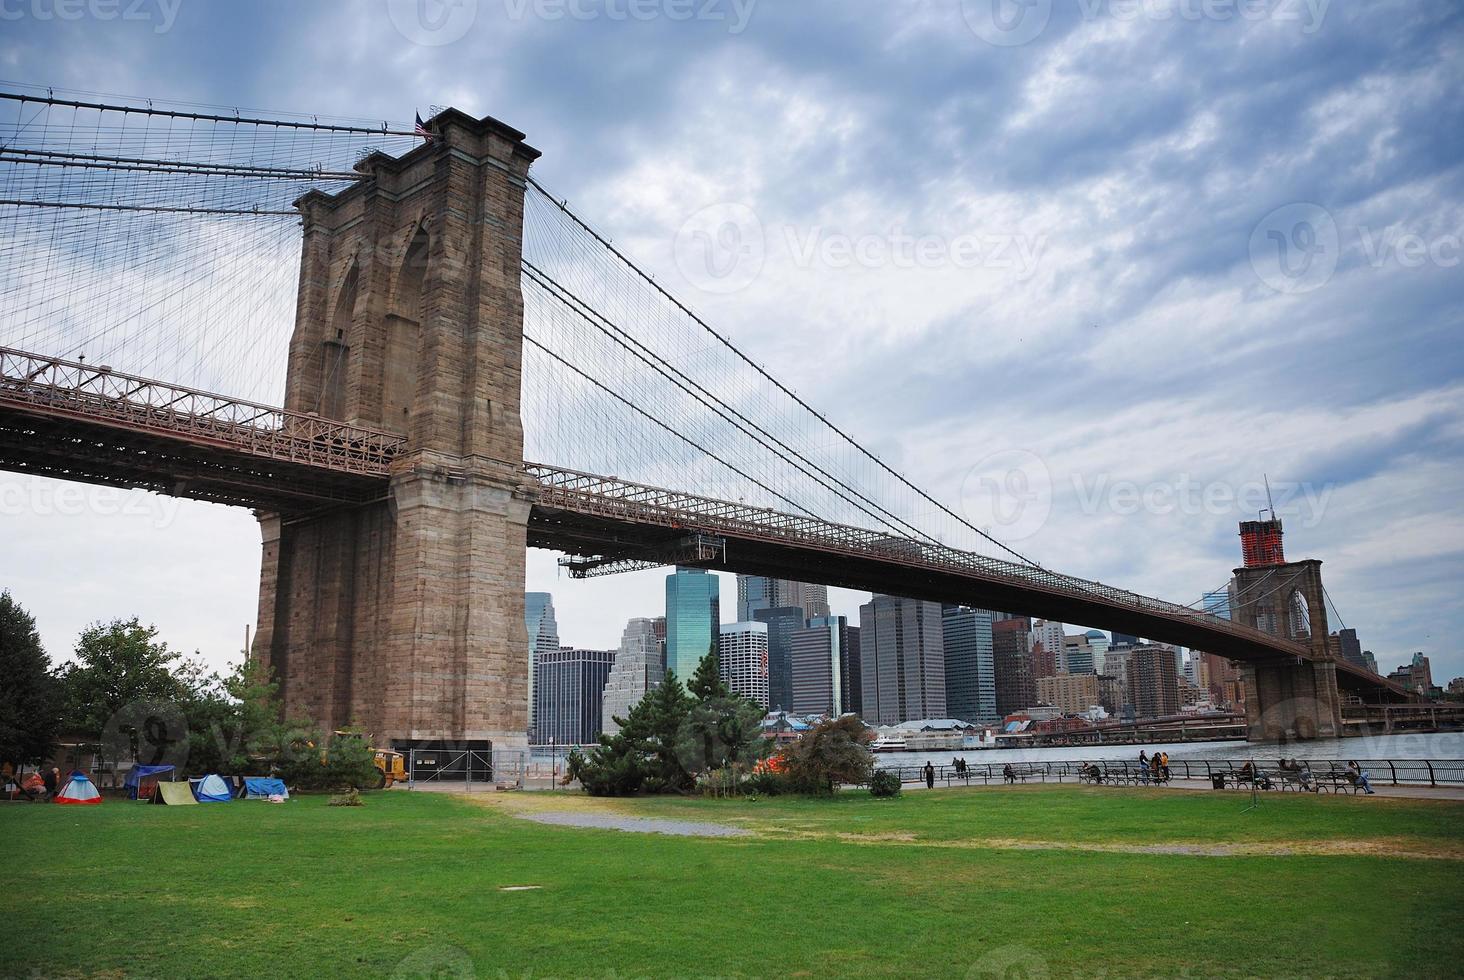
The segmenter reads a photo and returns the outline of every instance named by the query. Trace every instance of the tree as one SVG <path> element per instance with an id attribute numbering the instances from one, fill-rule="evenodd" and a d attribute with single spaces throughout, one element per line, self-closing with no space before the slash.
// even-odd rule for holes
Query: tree
<path id="1" fill-rule="evenodd" d="M 32 617 L 5 591 L 0 593 L 0 761 L 37 764 L 50 755 L 60 723 L 60 703 L 58 686 Z"/>
<path id="2" fill-rule="evenodd" d="M 674 671 L 668 670 L 660 684 L 640 700 L 646 706 L 642 724 L 644 730 L 631 733 L 637 740 L 637 747 L 647 759 L 647 788 L 654 792 L 680 792 L 692 786 L 692 777 L 683 764 L 678 750 L 681 728 L 693 703 Z"/>
<path id="3" fill-rule="evenodd" d="M 96 623 L 81 633 L 75 651 L 75 662 L 66 666 L 62 674 L 65 726 L 83 735 L 100 740 L 108 723 L 124 706 L 150 702 L 181 702 L 188 691 L 173 673 L 182 657 L 156 640 L 156 627 L 143 627 L 135 616 L 129 621 L 115 620 L 107 624 Z"/>
<path id="4" fill-rule="evenodd" d="M 572 752 L 568 761 L 568 774 L 593 795 L 631 795 L 647 788 L 654 792 L 683 791 L 691 786 L 692 778 L 682 764 L 677 751 L 681 729 L 692 703 L 673 671 L 668 671 L 661 683 L 641 697 L 623 719 L 615 718 L 621 730 L 613 735 L 601 735 L 597 746 L 588 753 Z"/>
<path id="5" fill-rule="evenodd" d="M 786 773 L 796 789 L 802 792 L 830 795 L 839 784 L 862 784 L 869 781 L 873 767 L 873 757 L 868 747 L 872 735 L 859 719 L 850 714 L 821 722 L 783 750 Z"/>
<path id="6" fill-rule="evenodd" d="M 718 653 L 711 651 L 700 662 L 687 689 L 696 700 L 688 712 L 678 734 L 679 755 L 685 769 L 693 773 L 731 768 L 734 772 L 745 770 L 769 754 L 771 743 L 762 735 L 760 723 L 764 713 L 762 706 L 747 698 L 734 694 L 721 678 Z"/>
<path id="7" fill-rule="evenodd" d="M 732 698 L 732 693 L 721 677 L 719 654 L 714 648 L 699 661 L 698 665 L 687 685 L 687 691 L 697 702 L 706 702 L 720 699 L 724 700 Z"/>

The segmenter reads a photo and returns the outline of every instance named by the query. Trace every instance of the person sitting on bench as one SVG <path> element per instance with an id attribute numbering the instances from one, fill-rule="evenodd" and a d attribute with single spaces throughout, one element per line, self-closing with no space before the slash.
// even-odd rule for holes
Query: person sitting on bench
<path id="1" fill-rule="evenodd" d="M 1349 782 L 1363 790 L 1366 795 L 1372 795 L 1376 792 L 1370 787 L 1369 774 L 1365 771 L 1361 770 L 1359 764 L 1355 761 L 1350 761 L 1346 768 L 1347 778 Z"/>

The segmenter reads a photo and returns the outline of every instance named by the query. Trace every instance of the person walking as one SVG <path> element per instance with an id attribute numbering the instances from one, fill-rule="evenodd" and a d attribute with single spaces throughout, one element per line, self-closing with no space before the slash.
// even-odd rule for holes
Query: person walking
<path id="1" fill-rule="evenodd" d="M 934 789 L 935 771 L 933 766 L 928 760 L 924 768 L 924 775 L 926 783 L 928 789 Z"/>
<path id="2" fill-rule="evenodd" d="M 1140 767 L 1147 767 L 1149 763 L 1148 757 L 1146 751 L 1141 748 L 1138 759 Z"/>
<path id="3" fill-rule="evenodd" d="M 1350 782 L 1359 787 L 1368 795 L 1374 795 L 1375 791 L 1370 786 L 1369 774 L 1365 771 L 1361 770 L 1359 764 L 1355 761 L 1350 761 L 1347 766 L 1347 777 Z"/>

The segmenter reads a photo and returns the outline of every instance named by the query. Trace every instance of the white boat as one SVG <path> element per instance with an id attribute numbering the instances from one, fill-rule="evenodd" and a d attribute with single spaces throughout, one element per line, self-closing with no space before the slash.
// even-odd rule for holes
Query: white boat
<path id="1" fill-rule="evenodd" d="M 906 742 L 903 737 L 882 735 L 876 738 L 870 747 L 872 752 L 900 752 L 906 750 Z"/>

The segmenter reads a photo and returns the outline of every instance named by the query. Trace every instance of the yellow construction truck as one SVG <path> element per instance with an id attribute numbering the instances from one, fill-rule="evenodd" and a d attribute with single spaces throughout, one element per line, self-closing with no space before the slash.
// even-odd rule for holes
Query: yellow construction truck
<path id="1" fill-rule="evenodd" d="M 375 748 L 374 753 L 374 764 L 378 771 L 375 788 L 389 788 L 396 782 L 405 782 L 407 778 L 404 754 L 388 748 Z M 346 737 L 362 739 L 369 743 L 373 738 L 369 733 L 347 730 L 338 730 L 333 733 L 334 737 Z"/>

